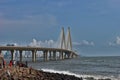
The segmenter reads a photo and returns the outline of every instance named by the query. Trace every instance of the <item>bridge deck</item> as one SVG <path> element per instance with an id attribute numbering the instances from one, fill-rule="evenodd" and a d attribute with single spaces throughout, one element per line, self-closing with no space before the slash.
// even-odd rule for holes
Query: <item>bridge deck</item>
<path id="1" fill-rule="evenodd" d="M 71 52 L 75 55 L 78 55 L 76 53 L 70 50 L 57 48 L 52 48 L 40 47 L 36 47 L 24 46 L 25 47 L 21 46 L 0 46 L 0 50 L 16 50 L 29 51 L 35 51 L 33 50 L 40 51 L 51 51 L 64 52 Z"/>

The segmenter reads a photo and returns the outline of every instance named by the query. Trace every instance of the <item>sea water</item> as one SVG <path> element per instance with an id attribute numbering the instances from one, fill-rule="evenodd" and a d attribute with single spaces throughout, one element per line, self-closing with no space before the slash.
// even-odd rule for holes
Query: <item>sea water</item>
<path id="1" fill-rule="evenodd" d="M 60 73 L 71 75 L 75 75 L 77 77 L 83 77 L 84 79 L 85 80 L 86 77 L 94 77 L 94 79 L 101 79 L 110 78 L 112 80 L 120 80 L 120 57 L 110 56 L 112 57 L 79 57 L 72 59 L 61 60 L 55 61 L 50 61 L 44 62 L 38 61 L 35 63 L 29 62 L 29 66 L 33 67 L 34 68 L 39 70 L 39 69 L 47 72 Z"/>

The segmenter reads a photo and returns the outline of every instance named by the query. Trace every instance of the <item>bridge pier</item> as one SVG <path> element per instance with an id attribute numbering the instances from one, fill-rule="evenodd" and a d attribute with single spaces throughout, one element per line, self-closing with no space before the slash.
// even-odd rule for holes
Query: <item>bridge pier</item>
<path id="1" fill-rule="evenodd" d="M 66 59 L 70 59 L 72 57 L 72 53 L 71 52 L 67 52 L 65 55 L 66 57 Z"/>
<path id="2" fill-rule="evenodd" d="M 20 57 L 20 62 L 22 62 L 22 50 L 19 51 Z"/>
<path id="3" fill-rule="evenodd" d="M 65 59 L 65 55 L 64 57 L 65 53 L 63 51 L 62 54 L 62 59 Z"/>
<path id="4" fill-rule="evenodd" d="M 56 57 L 56 51 L 53 51 L 53 60 L 54 60 L 58 59 Z"/>
<path id="5" fill-rule="evenodd" d="M 44 61 L 48 61 L 48 51 L 45 51 L 43 52 L 44 56 L 43 54 L 44 58 Z"/>
<path id="6" fill-rule="evenodd" d="M 32 52 L 32 62 L 36 62 L 36 52 L 38 51 L 34 50 Z"/>
<path id="7" fill-rule="evenodd" d="M 58 54 L 60 55 L 60 59 L 63 60 L 64 58 L 64 52 L 62 51 Z"/>
<path id="8" fill-rule="evenodd" d="M 50 50 L 49 52 L 49 60 L 53 59 L 52 58 L 52 54 Z"/>
<path id="9" fill-rule="evenodd" d="M 11 60 L 15 59 L 14 58 L 14 54 L 13 56 L 14 50 L 11 50 Z"/>
<path id="10" fill-rule="evenodd" d="M 65 58 L 68 59 L 72 58 L 73 57 L 73 53 L 71 52 L 66 52 L 65 54 Z"/>
<path id="11" fill-rule="evenodd" d="M 49 48 L 35 47 L 21 47 L 17 46 L 13 47 L 9 46 L 11 47 L 7 46 L 0 46 L 0 53 L 2 50 L 6 51 L 4 50 L 9 51 L 10 51 L 11 55 L 11 60 L 14 60 L 14 53 L 15 51 L 19 51 L 19 56 L 20 56 L 19 60 L 22 61 L 23 59 L 22 55 L 23 53 L 21 52 L 26 51 L 31 51 L 32 53 L 32 61 L 35 62 L 36 62 L 37 57 L 36 54 L 37 51 L 42 51 L 43 53 L 43 57 L 44 61 L 53 60 L 57 60 L 61 59 L 62 60 L 68 58 L 73 58 L 77 57 L 77 54 L 71 50 L 64 49 L 54 48 Z"/>
<path id="12" fill-rule="evenodd" d="M 36 49 L 34 53 L 35 57 L 35 63 L 37 59 L 37 51 Z"/>
<path id="13" fill-rule="evenodd" d="M 72 58 L 73 57 L 73 53 L 70 53 L 68 57 L 68 58 Z"/>
<path id="14" fill-rule="evenodd" d="M 72 58 L 76 58 L 78 56 L 74 55 L 73 56 Z"/>
<path id="15" fill-rule="evenodd" d="M 76 55 L 71 52 L 69 56 L 69 58 L 76 58 Z"/>
<path id="16" fill-rule="evenodd" d="M 68 55 L 67 57 L 67 51 L 64 55 L 64 59 L 67 59 Z"/>

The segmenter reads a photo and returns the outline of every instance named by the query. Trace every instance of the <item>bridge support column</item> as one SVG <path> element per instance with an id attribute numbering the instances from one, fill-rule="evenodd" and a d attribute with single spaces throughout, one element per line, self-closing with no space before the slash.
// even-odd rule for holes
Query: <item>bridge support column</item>
<path id="1" fill-rule="evenodd" d="M 44 51 L 43 55 L 44 53 L 44 61 L 48 61 L 48 51 Z"/>
<path id="2" fill-rule="evenodd" d="M 64 59 L 64 52 L 61 51 L 59 54 L 60 55 L 60 59 Z"/>
<path id="3" fill-rule="evenodd" d="M 64 59 L 64 52 L 62 52 L 62 59 Z"/>
<path id="4" fill-rule="evenodd" d="M 77 56 L 73 54 L 73 57 L 71 58 L 76 58 Z"/>
<path id="5" fill-rule="evenodd" d="M 37 50 L 34 55 L 35 55 L 35 62 L 37 59 Z"/>
<path id="6" fill-rule="evenodd" d="M 13 56 L 14 53 L 14 50 L 11 50 L 11 60 L 15 59 L 14 58 L 14 54 Z"/>
<path id="7" fill-rule="evenodd" d="M 61 52 L 59 52 L 58 59 L 61 59 Z"/>
<path id="8" fill-rule="evenodd" d="M 45 56 L 45 51 L 43 51 L 43 58 L 45 62 L 45 58 L 46 54 Z"/>
<path id="9" fill-rule="evenodd" d="M 34 50 L 32 52 L 32 62 L 36 62 L 36 52 L 38 51 Z"/>
<path id="10" fill-rule="evenodd" d="M 50 50 L 49 52 L 49 60 L 53 59 L 52 58 L 52 55 Z"/>
<path id="11" fill-rule="evenodd" d="M 53 51 L 53 60 L 56 60 L 56 51 Z"/>
<path id="12" fill-rule="evenodd" d="M 67 59 L 67 51 L 64 55 L 64 59 Z"/>
<path id="13" fill-rule="evenodd" d="M 65 55 L 65 56 L 66 59 L 70 59 L 71 57 L 71 53 L 70 52 L 66 52 Z"/>
<path id="14" fill-rule="evenodd" d="M 22 62 L 22 50 L 19 51 L 20 57 L 20 62 Z"/>
<path id="15" fill-rule="evenodd" d="M 70 53 L 68 57 L 69 58 L 73 58 L 73 53 Z"/>

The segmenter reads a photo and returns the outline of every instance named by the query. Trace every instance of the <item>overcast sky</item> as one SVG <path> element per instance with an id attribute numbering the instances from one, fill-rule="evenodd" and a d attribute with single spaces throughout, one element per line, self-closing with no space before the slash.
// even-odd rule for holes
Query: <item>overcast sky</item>
<path id="1" fill-rule="evenodd" d="M 64 27 L 66 32 L 68 26 L 72 27 L 71 28 L 72 39 L 74 47 L 78 50 L 81 55 L 90 55 L 88 56 L 95 55 L 107 55 L 111 56 L 112 55 L 116 56 L 120 56 L 120 0 L 0 0 L 0 43 L 14 42 L 21 43 L 30 43 L 34 37 L 38 41 L 50 40 L 54 40 L 54 41 L 58 40 L 62 26 Z"/>

